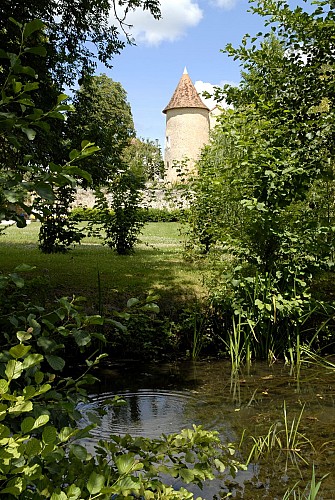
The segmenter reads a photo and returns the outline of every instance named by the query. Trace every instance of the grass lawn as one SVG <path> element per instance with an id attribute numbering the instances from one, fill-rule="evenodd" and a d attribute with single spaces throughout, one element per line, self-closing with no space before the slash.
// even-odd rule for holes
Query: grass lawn
<path id="1" fill-rule="evenodd" d="M 45 277 L 40 280 L 39 293 L 46 293 L 51 296 L 85 295 L 94 308 L 97 304 L 99 275 L 104 306 L 123 306 L 128 298 L 135 296 L 143 296 L 150 290 L 155 290 L 161 297 L 159 304 L 166 313 L 172 313 L 187 301 L 203 296 L 205 291 L 199 269 L 192 264 L 183 260 L 183 240 L 178 223 L 148 223 L 143 229 L 140 244 L 135 248 L 135 253 L 129 256 L 120 256 L 102 244 L 100 240 L 93 238 L 85 238 L 82 243 L 66 254 L 42 254 L 38 248 L 39 223 L 35 222 L 20 230 L 15 226 L 6 227 L 5 233 L 0 235 L 0 259 L 2 273 L 11 272 L 20 263 L 36 266 L 35 275 Z"/>

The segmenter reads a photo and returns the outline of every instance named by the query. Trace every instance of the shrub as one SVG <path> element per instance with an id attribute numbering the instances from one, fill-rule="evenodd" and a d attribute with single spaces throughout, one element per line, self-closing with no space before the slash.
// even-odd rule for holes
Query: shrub
<path id="1" fill-rule="evenodd" d="M 139 498 L 192 499 L 194 495 L 185 488 L 177 490 L 163 482 L 162 476 L 169 482 L 174 478 L 201 486 L 205 480 L 215 478 L 214 471 L 222 472 L 227 468 L 233 473 L 244 467 L 233 458 L 234 448 L 222 445 L 217 432 L 211 432 L 195 426 L 191 429 L 183 429 L 180 434 L 164 435 L 158 439 L 124 436 L 113 436 L 107 441 L 99 441 L 94 448 L 94 454 L 88 453 L 83 439 L 90 436 L 90 431 L 96 424 L 91 424 L 81 430 L 76 423 L 82 418 L 77 404 L 86 399 L 86 387 L 97 379 L 88 373 L 89 369 L 96 366 L 104 355 L 87 359 L 84 374 L 73 377 L 66 373 L 65 344 L 72 343 L 71 353 L 76 355 L 76 351 L 85 351 L 97 334 L 92 333 L 93 326 L 105 322 L 99 315 L 89 316 L 81 312 L 80 301 L 61 298 L 55 308 L 47 314 L 42 308 L 30 308 L 26 315 L 11 315 L 1 338 L 0 351 L 0 435 L 1 443 L 0 466 L 0 494 L 7 498 L 16 498 L 22 500 L 46 498 L 57 499 L 82 499 Z M 3 277 L 2 285 L 13 284 L 22 288 L 25 282 L 14 272 L 9 278 Z M 118 398 L 111 404 L 123 404 Z M 104 340 L 100 333 L 97 338 Z"/>

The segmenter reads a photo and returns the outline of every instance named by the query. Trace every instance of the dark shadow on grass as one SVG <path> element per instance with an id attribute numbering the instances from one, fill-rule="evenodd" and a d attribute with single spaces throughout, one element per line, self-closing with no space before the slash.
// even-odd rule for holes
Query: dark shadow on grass
<path id="1" fill-rule="evenodd" d="M 123 308 L 130 297 L 144 297 L 152 290 L 161 297 L 158 302 L 163 313 L 172 317 L 188 303 L 192 302 L 203 294 L 204 290 L 201 284 L 201 272 L 190 263 L 183 260 L 182 248 L 177 246 L 169 246 L 158 248 L 147 247 L 142 245 L 135 250 L 134 254 L 127 256 L 120 256 L 106 247 L 99 245 L 81 245 L 66 254 L 57 254 L 45 255 L 38 250 L 37 245 L 18 243 L 14 245 L 0 242 L 0 254 L 1 270 L 5 273 L 12 272 L 17 265 L 23 263 L 36 266 L 36 270 L 26 276 L 44 276 L 50 285 L 50 300 L 56 297 L 78 295 L 87 297 L 87 302 L 93 310 L 97 310 L 99 293 L 103 303 L 103 307 L 108 309 L 117 308 Z"/>

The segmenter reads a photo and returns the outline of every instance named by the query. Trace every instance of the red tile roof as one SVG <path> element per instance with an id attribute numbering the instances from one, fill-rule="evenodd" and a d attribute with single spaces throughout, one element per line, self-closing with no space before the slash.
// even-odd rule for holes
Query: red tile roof
<path id="1" fill-rule="evenodd" d="M 209 109 L 203 102 L 197 92 L 185 68 L 184 72 L 177 86 L 171 99 L 166 107 L 164 108 L 163 113 L 166 113 L 168 110 L 178 108 L 194 108 Z"/>

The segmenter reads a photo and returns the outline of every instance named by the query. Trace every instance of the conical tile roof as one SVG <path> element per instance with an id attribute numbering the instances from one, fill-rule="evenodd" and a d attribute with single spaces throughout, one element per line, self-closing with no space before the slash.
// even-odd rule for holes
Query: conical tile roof
<path id="1" fill-rule="evenodd" d="M 210 110 L 203 102 L 199 96 L 185 68 L 184 72 L 177 86 L 171 99 L 166 107 L 164 108 L 163 113 L 166 113 L 168 110 L 178 108 L 200 108 Z"/>

